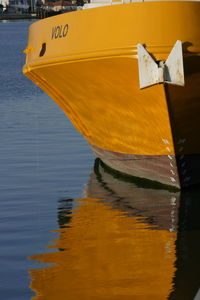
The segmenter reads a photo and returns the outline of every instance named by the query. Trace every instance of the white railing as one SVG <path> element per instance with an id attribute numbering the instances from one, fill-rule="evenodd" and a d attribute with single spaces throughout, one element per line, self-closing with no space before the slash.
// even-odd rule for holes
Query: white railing
<path id="1" fill-rule="evenodd" d="M 128 3 L 145 2 L 163 1 L 167 1 L 165 0 L 122 0 L 118 1 L 106 0 L 91 0 L 90 3 L 85 4 L 83 7 L 83 9 L 93 8 L 98 7 L 111 5 L 124 4 Z M 200 0 L 175 0 L 178 1 L 195 1 L 199 2 Z M 169 1 L 176 1 L 174 0 L 166 0 Z"/>

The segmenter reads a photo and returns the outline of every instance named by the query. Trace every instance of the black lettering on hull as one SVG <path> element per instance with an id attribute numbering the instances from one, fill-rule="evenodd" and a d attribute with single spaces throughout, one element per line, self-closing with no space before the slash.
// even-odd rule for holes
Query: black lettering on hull
<path id="1" fill-rule="evenodd" d="M 59 25 L 52 28 L 52 34 L 51 38 L 53 39 L 62 38 L 66 37 L 68 32 L 68 24 L 63 25 L 65 26 L 61 25 Z"/>

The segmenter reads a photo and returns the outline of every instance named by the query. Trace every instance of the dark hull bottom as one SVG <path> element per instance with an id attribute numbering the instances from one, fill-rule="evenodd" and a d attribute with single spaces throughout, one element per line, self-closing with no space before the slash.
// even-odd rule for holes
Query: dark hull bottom
<path id="1" fill-rule="evenodd" d="M 196 154 L 192 155 L 178 155 L 180 156 L 170 155 L 165 156 L 159 155 L 152 156 L 140 155 L 134 155 L 118 153 L 105 150 L 92 146 L 92 150 L 96 157 L 100 158 L 104 164 L 113 169 L 126 175 L 137 177 L 150 180 L 159 183 L 177 188 L 187 187 L 196 184 L 200 183 L 200 155 Z"/>

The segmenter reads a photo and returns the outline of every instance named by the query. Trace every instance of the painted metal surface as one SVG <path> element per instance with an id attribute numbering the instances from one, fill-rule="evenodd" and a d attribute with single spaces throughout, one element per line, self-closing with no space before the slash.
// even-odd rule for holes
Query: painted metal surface
<path id="1" fill-rule="evenodd" d="M 130 155 L 115 152 L 111 152 L 107 150 L 103 150 L 99 148 L 92 146 L 92 151 L 94 152 L 95 156 L 100 158 L 106 166 L 110 167 L 113 171 L 116 170 L 120 172 L 124 176 L 128 175 L 144 179 L 144 178 L 152 180 L 149 184 L 161 183 L 168 186 L 172 186 L 176 188 L 180 188 L 182 182 L 180 182 L 179 174 L 175 155 Z M 200 168 L 200 162 L 199 165 Z M 200 181 L 200 175 L 199 178 Z"/>
<path id="2" fill-rule="evenodd" d="M 185 187 L 196 184 L 200 182 L 200 154 L 191 154 L 183 155 L 177 153 L 177 155 L 136 155 L 124 154 L 101 149 L 96 147 L 92 146 L 92 151 L 94 152 L 95 156 L 100 158 L 106 166 L 110 167 L 113 171 L 115 170 L 120 171 L 122 176 L 130 175 L 136 177 L 144 179 L 145 178 L 151 180 L 150 184 L 154 184 L 154 182 L 158 182 L 166 185 L 175 187 L 176 188 Z M 184 148 L 182 143 L 180 147 Z"/>
<path id="3" fill-rule="evenodd" d="M 74 125 L 85 137 L 91 145 L 106 150 L 124 154 L 139 155 L 163 155 L 167 156 L 193 154 L 200 154 L 199 125 L 200 99 L 200 38 L 199 34 L 200 22 L 200 2 L 172 2 L 160 1 L 108 6 L 68 13 L 39 21 L 30 26 L 29 39 L 26 51 L 26 64 L 24 68 L 24 73 L 52 97 L 68 116 Z M 155 61 L 166 61 L 177 39 L 182 41 L 185 78 L 185 87 L 160 84 L 141 90 L 139 84 L 137 47 L 138 43 L 144 44 Z M 185 141 L 182 146 L 177 143 L 181 140 Z M 185 27 L 186 20 L 190 20 Z M 176 61 L 178 65 L 179 55 Z M 168 61 L 170 65 L 171 57 Z"/>
<path id="4" fill-rule="evenodd" d="M 185 85 L 184 75 L 183 56 L 182 46 L 182 42 L 178 40 L 175 44 L 171 52 L 164 65 L 164 82 L 165 82 L 176 85 L 183 86 Z"/>
<path id="5" fill-rule="evenodd" d="M 138 67 L 139 71 L 140 89 L 144 88 L 160 83 L 168 83 L 176 85 L 184 86 L 185 83 L 184 78 L 183 58 L 182 49 L 182 42 L 178 40 L 175 44 L 166 61 L 160 61 L 156 62 L 144 47 L 142 44 L 138 44 L 137 49 L 138 47 Z"/>

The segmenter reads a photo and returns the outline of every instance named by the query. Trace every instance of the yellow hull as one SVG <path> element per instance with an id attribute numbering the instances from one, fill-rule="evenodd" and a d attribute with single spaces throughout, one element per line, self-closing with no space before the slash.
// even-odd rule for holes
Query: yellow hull
<path id="1" fill-rule="evenodd" d="M 77 129 L 83 134 L 91 145 L 95 148 L 126 155 L 143 156 L 151 158 L 157 156 L 169 158 L 169 169 L 165 175 L 167 179 L 161 180 L 155 176 L 154 180 L 180 187 L 185 178 L 179 180 L 180 167 L 170 167 L 170 159 L 180 155 L 197 155 L 198 161 L 200 152 L 198 112 L 200 112 L 200 36 L 199 32 L 200 24 L 200 3 L 196 2 L 147 2 L 108 6 L 69 13 L 46 19 L 32 24 L 30 28 L 28 46 L 25 51 L 27 56 L 23 72 L 36 83 L 52 97 L 68 116 Z M 139 83 L 137 53 L 137 43 L 145 44 L 147 49 L 156 60 L 166 60 L 177 39 L 182 40 L 185 72 L 185 87 L 166 86 L 161 84 L 140 90 Z M 194 178 L 185 184 L 196 183 L 199 179 Z M 147 172 L 147 178 L 151 179 Z"/>

